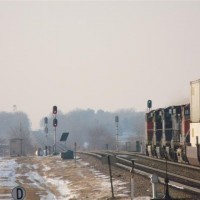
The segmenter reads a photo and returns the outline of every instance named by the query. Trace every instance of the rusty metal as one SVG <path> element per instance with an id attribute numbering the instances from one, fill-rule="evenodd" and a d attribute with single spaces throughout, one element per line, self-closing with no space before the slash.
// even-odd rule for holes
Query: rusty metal
<path id="1" fill-rule="evenodd" d="M 167 169 L 167 155 L 165 155 L 166 165 L 166 169 L 165 182 L 165 196 L 162 198 L 166 200 L 171 200 L 171 198 L 169 194 L 169 184 L 168 186 L 169 180 L 168 176 L 167 172 L 168 174 Z"/>
<path id="2" fill-rule="evenodd" d="M 110 178 L 111 186 L 112 198 L 114 198 L 114 193 L 112 179 L 112 175 L 111 164 L 110 155 L 108 155 L 108 160 L 109 170 Z"/>

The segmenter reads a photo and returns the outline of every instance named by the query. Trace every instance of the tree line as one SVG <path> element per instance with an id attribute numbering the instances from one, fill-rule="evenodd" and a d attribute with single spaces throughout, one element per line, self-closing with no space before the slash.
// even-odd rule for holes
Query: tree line
<path id="1" fill-rule="evenodd" d="M 57 140 L 59 140 L 63 132 L 69 132 L 69 136 L 67 140 L 67 145 L 72 148 L 73 148 L 75 141 L 80 149 L 94 149 L 98 150 L 100 149 L 104 149 L 109 146 L 110 149 L 114 149 L 116 140 L 116 131 L 115 116 L 119 116 L 119 121 L 118 125 L 119 131 L 119 139 L 126 135 L 131 138 L 136 137 L 144 137 L 145 125 L 144 120 L 145 122 L 144 112 L 137 112 L 133 109 L 125 109 L 119 110 L 115 112 L 108 112 L 101 110 L 95 111 L 91 109 L 84 110 L 82 109 L 77 109 L 72 111 L 65 114 L 58 110 L 56 117 L 58 122 L 56 129 Z M 48 117 L 48 135 L 49 141 L 53 142 L 54 132 L 53 121 L 54 117 L 51 113 Z M 44 119 L 41 119 L 40 125 L 43 130 L 41 134 L 45 136 L 44 129 Z"/>
<path id="2" fill-rule="evenodd" d="M 7 148 L 9 148 L 9 140 L 12 139 L 23 139 L 23 149 L 26 153 L 27 154 L 31 154 L 33 151 L 33 147 L 30 136 L 31 135 L 30 130 L 30 121 L 27 114 L 23 112 L 0 112 L 0 145 L 7 145 Z"/>
<path id="3" fill-rule="evenodd" d="M 92 109 L 75 109 L 68 113 L 64 113 L 59 110 L 56 116 L 58 122 L 58 126 L 56 127 L 57 137 L 58 142 L 63 132 L 69 132 L 69 136 L 66 143 L 69 148 L 73 148 L 76 141 L 77 147 L 81 150 L 96 150 L 109 148 L 110 149 L 115 149 L 116 141 L 116 131 L 115 116 L 119 117 L 118 129 L 119 136 L 119 140 L 126 135 L 129 141 L 133 141 L 137 137 L 144 138 L 145 126 L 145 117 L 144 112 L 137 112 L 133 109 L 122 109 L 115 112 L 109 112 L 101 110 L 96 111 Z M 40 121 L 40 130 L 36 131 L 31 131 L 31 124 L 27 114 L 23 112 L 0 112 L 0 144 L 9 144 L 9 140 L 15 138 L 23 138 L 24 143 L 24 147 L 27 153 L 33 153 L 38 146 L 43 148 L 46 143 L 46 134 L 44 130 L 44 117 Z M 48 119 L 48 145 L 53 145 L 54 137 L 54 131 L 53 122 L 54 116 L 51 114 L 49 114 Z"/>

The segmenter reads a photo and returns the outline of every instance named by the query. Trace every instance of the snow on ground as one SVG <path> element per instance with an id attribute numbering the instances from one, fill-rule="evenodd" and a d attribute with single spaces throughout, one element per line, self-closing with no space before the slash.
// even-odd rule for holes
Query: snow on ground
<path id="1" fill-rule="evenodd" d="M 8 159 L 2 158 L 0 158 L 0 186 L 3 187 L 7 188 L 8 187 L 12 189 L 18 185 L 16 182 L 16 177 L 19 177 L 20 175 L 15 173 L 17 168 L 22 168 L 26 166 L 27 168 L 32 169 L 30 168 L 36 169 L 38 168 L 37 164 L 32 166 L 33 165 L 25 164 L 18 164 L 15 160 L 15 158 Z M 48 184 L 50 183 L 58 187 L 59 192 L 63 195 L 60 199 L 65 200 L 69 200 L 72 196 L 72 192 L 66 187 L 69 183 L 68 181 L 64 181 L 59 178 L 49 178 L 40 176 L 38 173 L 30 170 L 28 173 L 23 174 L 23 176 L 29 177 L 28 178 L 26 178 L 32 182 L 28 184 L 33 187 L 42 188 L 42 185 Z M 47 194 L 46 196 L 45 196 L 41 194 L 41 200 L 60 200 L 51 192 L 46 190 Z M 4 198 L 7 196 L 10 200 L 11 194 L 0 194 L 0 200 L 2 196 Z M 50 170 L 50 167 L 46 166 L 45 165 L 44 171 L 46 171 Z M 23 181 L 20 182 L 23 184 Z M 74 194 L 73 197 L 75 196 Z"/>
<path id="2" fill-rule="evenodd" d="M 94 175 L 96 178 L 101 179 L 101 187 L 104 188 L 108 188 L 110 187 L 111 189 L 110 177 L 105 175 L 98 171 L 94 169 L 90 169 L 90 170 Z M 129 195 L 126 193 L 129 193 L 129 189 L 128 191 L 127 187 L 124 187 L 122 186 L 128 184 L 125 182 L 120 181 L 113 179 L 113 185 L 115 189 L 115 191 L 116 189 L 118 193 L 123 190 L 123 193 L 121 194 L 118 194 L 115 196 L 126 197 L 128 198 Z"/>
<path id="3" fill-rule="evenodd" d="M 16 178 L 15 169 L 16 169 L 18 165 L 15 160 L 16 159 L 6 159 L 0 158 L 0 186 L 3 187 L 13 187 L 13 189 L 16 185 L 17 187 Z"/>
<path id="4" fill-rule="evenodd" d="M 0 158 L 0 186 L 3 187 L 12 189 L 18 185 L 16 182 L 16 178 L 18 178 L 22 184 L 26 184 L 22 180 L 24 176 L 30 182 L 28 187 L 38 188 L 38 195 L 40 196 L 40 200 L 67 200 L 78 197 L 81 189 L 84 189 L 84 184 L 76 187 L 70 187 L 73 183 L 68 180 L 63 180 L 62 176 L 53 177 L 45 175 L 40 175 L 36 170 L 40 168 L 38 164 L 31 165 L 27 163 L 18 164 L 16 161 L 16 158 Z M 89 166 L 89 163 L 79 160 L 77 162 L 78 168 L 77 173 L 80 178 L 78 179 L 87 178 L 85 174 L 80 170 L 83 168 L 88 168 L 91 174 L 94 178 L 98 184 L 93 186 L 93 191 L 96 192 L 95 196 L 98 197 L 98 190 L 105 191 L 110 190 L 111 186 L 110 181 L 110 177 L 105 175 L 100 172 Z M 113 184 L 118 197 L 123 197 L 129 199 L 130 189 L 125 186 L 127 183 L 113 179 Z M 47 175 L 52 168 L 50 166 L 43 164 L 42 171 Z M 29 171 L 23 174 L 17 174 L 16 172 L 17 168 L 22 168 L 26 167 Z M 61 194 L 57 197 L 50 188 L 51 185 Z M 149 197 L 139 197 L 141 198 L 136 198 L 136 200 L 149 200 Z M 59 166 L 66 165 L 66 162 L 58 161 L 56 162 L 59 163 Z M 74 165 L 74 161 L 67 161 L 69 165 Z M 4 197 L 10 197 L 10 194 L 4 194 Z M 45 191 L 45 193 L 40 192 L 39 193 L 40 189 Z M 0 200 L 2 195 L 0 193 Z"/>
<path id="5" fill-rule="evenodd" d="M 58 189 L 62 196 L 61 198 L 57 198 L 57 200 L 59 199 L 60 200 L 66 199 L 67 200 L 72 198 L 76 198 L 76 195 L 74 191 L 71 191 L 67 186 L 71 183 L 68 181 L 64 181 L 58 178 L 54 179 L 56 178 L 52 179 L 54 178 L 49 178 L 48 177 L 47 182 L 52 184 L 56 186 L 60 185 L 59 186 L 59 188 Z"/>

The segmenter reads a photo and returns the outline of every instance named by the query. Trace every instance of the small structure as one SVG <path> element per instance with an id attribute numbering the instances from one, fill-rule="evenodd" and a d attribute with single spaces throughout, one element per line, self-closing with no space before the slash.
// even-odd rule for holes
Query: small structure
<path id="1" fill-rule="evenodd" d="M 157 184 L 159 183 L 158 176 L 157 174 L 153 174 L 149 177 L 151 178 L 152 188 L 153 199 L 157 199 L 158 195 L 157 194 Z"/>
<path id="2" fill-rule="evenodd" d="M 61 158 L 64 159 L 74 159 L 74 152 L 72 150 L 69 150 L 61 152 Z M 61 137 L 60 140 L 61 142 L 65 142 L 65 146 L 66 146 L 66 142 L 69 134 L 68 132 L 63 132 Z"/>
<path id="3" fill-rule="evenodd" d="M 24 155 L 23 148 L 23 139 L 19 138 L 14 138 L 9 140 L 10 142 L 10 156 L 20 156 Z"/>
<path id="4" fill-rule="evenodd" d="M 65 152 L 61 152 L 61 158 L 64 159 L 74 159 L 74 152 L 72 150 L 68 150 Z"/>

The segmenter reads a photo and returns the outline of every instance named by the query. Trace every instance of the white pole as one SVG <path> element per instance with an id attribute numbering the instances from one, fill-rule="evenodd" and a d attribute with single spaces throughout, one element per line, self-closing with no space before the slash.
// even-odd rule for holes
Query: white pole
<path id="1" fill-rule="evenodd" d="M 134 198 L 134 175 L 132 173 L 131 178 L 131 200 L 135 199 Z"/>
<path id="2" fill-rule="evenodd" d="M 131 200 L 135 199 L 134 198 L 134 161 L 137 159 L 133 159 L 131 160 L 132 162 L 132 169 L 130 170 L 131 176 Z"/>
<path id="3" fill-rule="evenodd" d="M 157 184 L 153 183 L 152 182 L 152 187 L 153 199 L 156 199 L 157 197 L 157 193 L 156 195 L 157 191 Z"/>
<path id="4" fill-rule="evenodd" d="M 153 199 L 157 199 L 157 188 L 158 178 L 157 174 L 153 174 L 151 177 L 152 189 L 152 193 Z"/>

